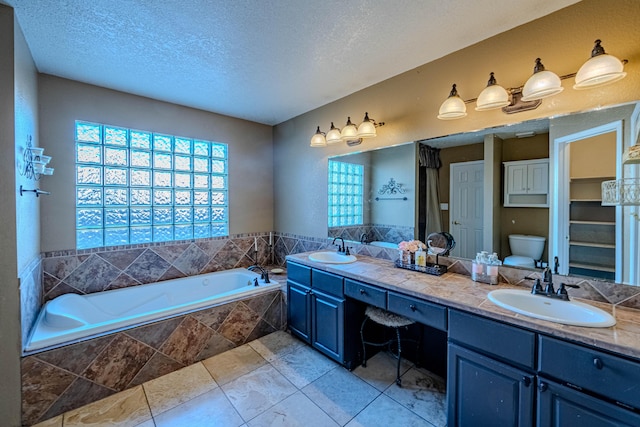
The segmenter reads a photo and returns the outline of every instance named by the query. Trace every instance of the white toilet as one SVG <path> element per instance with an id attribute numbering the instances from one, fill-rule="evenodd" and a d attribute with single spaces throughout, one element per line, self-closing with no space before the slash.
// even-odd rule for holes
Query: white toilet
<path id="1" fill-rule="evenodd" d="M 544 250 L 546 238 L 540 236 L 528 235 L 514 234 L 509 236 L 509 244 L 512 255 L 505 258 L 502 265 L 514 266 L 517 267 L 536 268 L 535 260 L 540 260 Z"/>

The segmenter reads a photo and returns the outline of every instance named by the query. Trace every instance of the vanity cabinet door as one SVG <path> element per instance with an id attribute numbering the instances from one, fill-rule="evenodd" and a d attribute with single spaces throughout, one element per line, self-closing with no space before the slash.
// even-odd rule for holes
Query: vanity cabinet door
<path id="1" fill-rule="evenodd" d="M 533 425 L 535 377 L 524 371 L 450 343 L 449 347 L 449 361 L 447 387 L 448 411 L 448 426 L 490 426 L 494 427 L 509 426 L 527 427 Z"/>
<path id="2" fill-rule="evenodd" d="M 311 294 L 312 298 L 311 302 L 312 306 L 312 346 L 326 355 L 340 363 L 343 363 L 344 349 L 344 306 L 345 302 L 343 298 L 337 298 L 318 290 L 314 289 Z"/>
<path id="3" fill-rule="evenodd" d="M 288 326 L 292 333 L 310 345 L 311 343 L 311 288 L 290 280 L 287 281 L 288 299 L 287 309 L 288 311 Z"/>
<path id="4" fill-rule="evenodd" d="M 624 426 L 635 427 L 640 426 L 640 415 L 604 401 L 595 398 L 549 380 L 539 378 L 538 391 L 538 402 L 537 425 L 541 427 L 600 427 L 615 426 L 620 427 Z"/>

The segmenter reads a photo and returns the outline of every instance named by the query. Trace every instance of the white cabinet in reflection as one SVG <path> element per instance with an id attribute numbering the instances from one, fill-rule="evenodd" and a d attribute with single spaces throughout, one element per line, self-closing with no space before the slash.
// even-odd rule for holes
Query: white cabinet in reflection
<path id="1" fill-rule="evenodd" d="M 548 195 L 549 183 L 549 159 L 535 159 L 520 161 L 504 162 L 505 172 L 504 201 L 504 207 L 549 207 Z"/>

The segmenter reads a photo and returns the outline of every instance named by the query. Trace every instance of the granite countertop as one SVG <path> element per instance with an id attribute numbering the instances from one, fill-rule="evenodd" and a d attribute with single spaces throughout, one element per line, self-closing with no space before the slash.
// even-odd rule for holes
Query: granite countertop
<path id="1" fill-rule="evenodd" d="M 608 304 L 591 301 L 579 300 L 610 312 L 616 319 L 617 323 L 614 327 L 596 328 L 572 326 L 536 319 L 501 308 L 488 300 L 487 296 L 490 291 L 502 288 L 519 288 L 507 284 L 491 285 L 475 282 L 468 276 L 448 272 L 441 276 L 435 276 L 403 269 L 396 268 L 392 261 L 359 255 L 357 262 L 346 264 L 331 264 L 314 262 L 308 259 L 309 252 L 286 256 L 288 260 L 353 279 L 376 285 L 382 288 L 399 292 L 453 308 L 459 309 L 560 338 L 596 347 L 640 359 L 640 310 L 618 307 Z"/>

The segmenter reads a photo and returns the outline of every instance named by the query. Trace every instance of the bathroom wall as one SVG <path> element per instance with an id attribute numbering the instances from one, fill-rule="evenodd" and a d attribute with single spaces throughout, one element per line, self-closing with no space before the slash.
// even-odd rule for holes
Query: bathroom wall
<path id="1" fill-rule="evenodd" d="M 39 84 L 40 110 L 40 133 L 43 146 L 54 158 L 55 174 L 43 183 L 44 189 L 53 192 L 51 196 L 43 199 L 41 207 L 41 250 L 45 252 L 75 249 L 75 153 L 74 126 L 75 120 L 81 120 L 227 143 L 229 148 L 229 230 L 231 235 L 246 233 L 273 231 L 273 159 L 271 127 L 260 124 L 207 112 L 47 75 L 40 75 Z"/>
<path id="2" fill-rule="evenodd" d="M 38 263 L 37 226 L 28 230 L 28 221 L 32 220 L 37 223 L 37 202 L 29 200 L 18 201 L 16 195 L 22 182 L 17 171 L 27 133 L 37 137 L 35 108 L 37 104 L 33 66 L 20 28 L 15 20 L 12 8 L 0 4 L 0 91 L 0 148 L 4 154 L 0 158 L 0 223 L 0 310 L 0 375 L 2 382 L 0 389 L 0 410 L 3 426 L 20 426 L 20 408 L 21 294 L 25 296 L 40 283 L 40 279 L 32 274 Z M 30 307 L 29 297 L 25 297 L 25 307 Z"/>
<path id="3" fill-rule="evenodd" d="M 456 52 L 277 125 L 274 129 L 275 198 L 276 204 L 275 229 L 280 232 L 312 237 L 326 236 L 326 159 L 330 156 L 444 135 L 480 129 L 640 99 L 640 65 L 637 42 L 640 37 L 640 11 L 635 0 L 586 0 Z M 627 77 L 614 85 L 587 91 L 572 90 L 573 79 L 563 80 L 563 93 L 543 102 L 538 109 L 509 115 L 498 111 L 475 112 L 473 103 L 467 105 L 467 118 L 451 121 L 441 121 L 436 118 L 439 106 L 449 93 L 452 83 L 456 83 L 462 99 L 475 98 L 485 86 L 490 71 L 495 72 L 498 82 L 505 87 L 520 87 L 531 74 L 536 56 L 541 57 L 546 67 L 560 75 L 575 73 L 589 56 L 595 38 L 601 38 L 608 52 L 631 61 L 626 65 Z M 354 148 L 342 144 L 321 148 L 309 148 L 309 141 L 317 125 L 326 130 L 330 123 L 343 120 L 348 116 L 360 118 L 366 110 L 374 120 L 387 122 L 385 126 L 378 129 L 378 136 Z"/>
<path id="4" fill-rule="evenodd" d="M 21 330 L 22 342 L 25 343 L 29 332 L 36 318 L 42 299 L 42 279 L 40 259 L 40 198 L 31 193 L 26 193 L 22 196 L 16 191 L 16 223 L 18 277 L 20 281 L 21 313 Z M 19 26 L 16 21 L 15 32 L 15 135 L 16 153 L 18 169 L 24 167 L 23 154 L 29 138 L 34 146 L 40 146 L 40 141 L 38 129 L 38 105 L 37 84 L 38 74 L 25 39 Z M 34 189 L 39 187 L 41 183 L 16 173 L 16 188 L 22 186 L 26 189 Z"/>
<path id="5" fill-rule="evenodd" d="M 371 224 L 393 224 L 403 227 L 415 227 L 415 197 L 417 193 L 416 186 L 416 166 L 415 145 L 408 144 L 389 150 L 375 151 L 371 152 L 372 162 L 375 166 L 371 174 L 371 192 L 370 196 L 371 212 Z M 389 183 L 391 177 L 407 191 L 403 194 L 379 194 L 378 191 L 385 185 Z M 402 197 L 406 196 L 408 200 L 375 200 L 376 196 L 381 199 Z"/>

